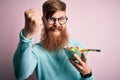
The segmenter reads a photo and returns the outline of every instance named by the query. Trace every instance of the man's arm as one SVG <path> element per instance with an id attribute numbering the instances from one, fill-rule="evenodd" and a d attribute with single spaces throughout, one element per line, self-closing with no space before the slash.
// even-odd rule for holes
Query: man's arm
<path id="1" fill-rule="evenodd" d="M 33 39 L 28 39 L 23 36 L 23 29 L 20 33 L 20 41 L 18 45 L 17 49 L 14 55 L 13 60 L 15 75 L 17 80 L 23 80 L 29 77 L 33 72 L 37 64 L 37 58 L 33 52 L 32 54 L 32 47 Z"/>
<path id="2" fill-rule="evenodd" d="M 32 39 L 35 34 L 39 31 L 40 25 L 41 23 L 42 25 L 42 18 L 38 10 L 34 9 L 28 9 L 30 10 L 26 10 L 24 13 L 25 19 L 25 25 L 24 29 L 20 32 L 20 41 L 18 45 L 17 49 L 14 55 L 13 61 L 14 67 L 15 75 L 18 80 L 23 80 L 30 76 L 34 70 L 36 66 L 37 62 L 37 58 L 33 52 L 32 51 L 32 47 L 33 39 Z"/>

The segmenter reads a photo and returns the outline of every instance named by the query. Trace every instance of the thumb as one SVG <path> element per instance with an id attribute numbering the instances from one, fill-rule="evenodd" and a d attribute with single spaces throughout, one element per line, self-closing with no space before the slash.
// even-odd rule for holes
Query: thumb
<path id="1" fill-rule="evenodd" d="M 83 52 L 82 55 L 81 60 L 82 58 L 82 61 L 86 62 L 87 61 L 87 57 L 85 52 Z"/>

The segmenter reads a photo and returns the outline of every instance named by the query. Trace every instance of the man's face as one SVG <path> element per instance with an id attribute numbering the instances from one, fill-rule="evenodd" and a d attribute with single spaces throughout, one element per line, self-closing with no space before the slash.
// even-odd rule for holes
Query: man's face
<path id="1" fill-rule="evenodd" d="M 68 36 L 66 26 L 65 22 L 66 24 L 67 19 L 65 11 L 58 11 L 52 15 L 53 16 L 47 19 L 47 24 L 49 25 L 45 26 L 45 30 L 43 30 L 42 39 L 41 38 L 42 42 L 43 47 L 49 50 L 53 50 L 51 51 L 58 49 L 59 48 L 63 48 L 68 41 Z"/>
<path id="2" fill-rule="evenodd" d="M 66 12 L 64 11 L 56 11 L 58 12 L 54 13 L 52 17 L 48 18 L 48 24 L 50 29 L 51 27 L 51 32 L 50 30 L 49 34 L 56 36 L 56 37 L 60 35 L 60 32 L 64 29 L 65 29 L 66 24 L 65 24 L 67 20 L 66 16 Z"/>

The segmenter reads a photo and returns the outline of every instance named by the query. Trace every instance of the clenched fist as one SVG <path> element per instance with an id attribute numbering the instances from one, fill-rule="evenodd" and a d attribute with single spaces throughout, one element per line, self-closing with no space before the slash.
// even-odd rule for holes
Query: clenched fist
<path id="1" fill-rule="evenodd" d="M 37 33 L 40 27 L 40 26 L 43 22 L 42 21 L 42 17 L 39 12 L 35 9 L 28 9 L 30 10 L 26 10 L 24 13 L 25 17 L 25 23 L 24 32 L 24 36 L 29 39 L 30 39 L 35 35 L 33 34 Z"/>

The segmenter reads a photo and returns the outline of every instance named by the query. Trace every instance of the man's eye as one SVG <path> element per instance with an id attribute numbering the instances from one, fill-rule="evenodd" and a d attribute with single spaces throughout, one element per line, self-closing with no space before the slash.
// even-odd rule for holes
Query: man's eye
<path id="1" fill-rule="evenodd" d="M 66 19 L 63 17 L 62 17 L 58 19 L 61 20 L 61 21 Z"/>

